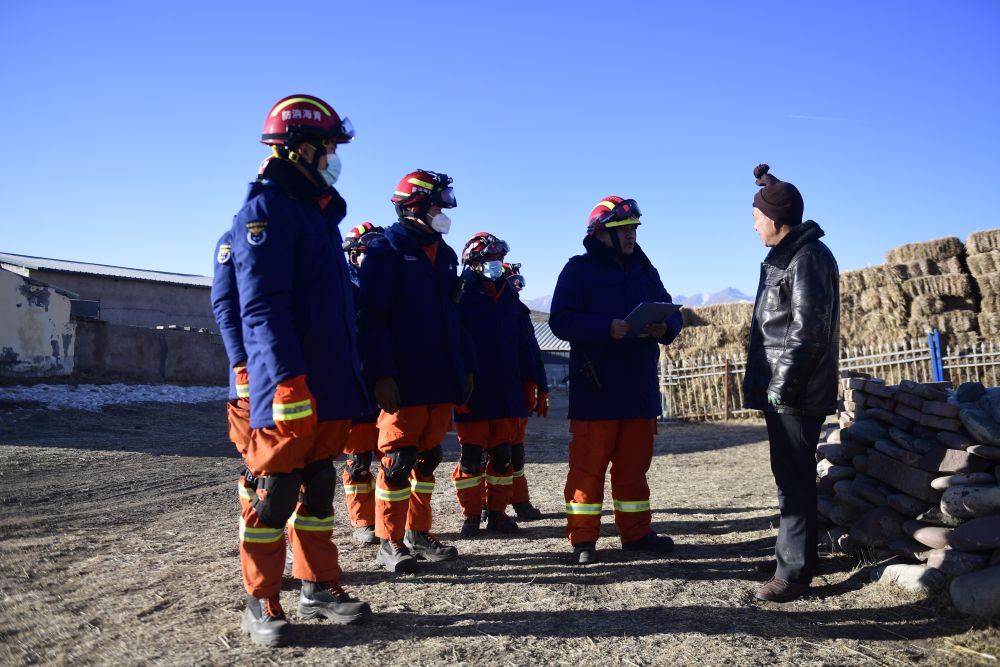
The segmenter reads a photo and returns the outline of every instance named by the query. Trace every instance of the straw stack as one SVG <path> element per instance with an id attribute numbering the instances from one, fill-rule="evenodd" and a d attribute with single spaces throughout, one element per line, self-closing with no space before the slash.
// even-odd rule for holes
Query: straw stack
<path id="1" fill-rule="evenodd" d="M 1000 229 L 975 232 L 969 236 L 967 245 L 968 255 L 967 260 L 970 274 L 977 287 L 980 298 L 980 311 L 978 315 L 979 329 L 983 336 L 996 338 L 1000 333 Z"/>
<path id="2" fill-rule="evenodd" d="M 901 273 L 891 266 L 882 265 L 842 273 L 840 277 L 841 312 L 841 335 L 843 340 L 855 345 L 863 343 L 893 342 L 900 339 L 900 333 L 906 325 L 908 318 L 908 300 L 904 291 Z"/>
<path id="3" fill-rule="evenodd" d="M 753 311 L 753 303 L 732 303 L 681 309 L 684 319 L 684 327 L 681 333 L 670 346 L 662 348 L 664 357 L 670 360 L 687 359 L 709 355 L 720 355 L 727 356 L 740 354 L 746 351 Z"/>

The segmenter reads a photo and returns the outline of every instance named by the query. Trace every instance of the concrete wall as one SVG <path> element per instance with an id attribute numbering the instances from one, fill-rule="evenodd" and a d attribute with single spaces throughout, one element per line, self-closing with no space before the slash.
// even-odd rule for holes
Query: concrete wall
<path id="1" fill-rule="evenodd" d="M 70 374 L 74 368 L 74 347 L 75 325 L 70 316 L 70 303 L 68 298 L 55 292 L 49 287 L 33 284 L 30 280 L 11 272 L 0 269 L 0 376 L 16 377 L 21 376 L 29 377 Z"/>
<path id="2" fill-rule="evenodd" d="M 114 324 L 150 327 L 161 325 L 173 325 L 215 329 L 216 325 L 211 308 L 210 287 L 166 284 L 140 280 L 32 269 L 29 276 L 36 279 L 78 294 L 83 299 L 101 301 L 101 319 Z"/>
<path id="3" fill-rule="evenodd" d="M 101 321 L 77 320 L 76 371 L 80 375 L 110 379 L 132 380 L 141 382 L 225 386 L 228 381 L 228 362 L 220 335 L 186 331 L 160 330 L 113 324 Z"/>

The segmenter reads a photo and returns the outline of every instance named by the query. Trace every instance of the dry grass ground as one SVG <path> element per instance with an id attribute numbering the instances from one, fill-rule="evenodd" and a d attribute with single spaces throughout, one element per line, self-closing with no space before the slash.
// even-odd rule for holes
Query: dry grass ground
<path id="1" fill-rule="evenodd" d="M 236 457 L 224 434 L 222 404 L 116 407 L 102 413 L 25 411 L 3 405 L 0 423 L 0 664 L 83 665 L 351 664 L 356 665 L 712 665 L 995 664 L 1000 654 L 1000 632 L 988 623 L 956 616 L 944 597 L 916 598 L 868 583 L 866 564 L 847 557 L 827 557 L 811 596 L 784 606 L 754 602 L 752 591 L 765 577 L 754 566 L 768 557 L 775 536 L 776 510 L 763 427 L 757 423 L 662 425 L 650 473 L 655 529 L 673 535 L 678 547 L 670 557 L 648 559 L 620 552 L 608 510 L 599 547 L 603 561 L 585 568 L 569 564 L 562 514 L 567 445 L 566 396 L 557 392 L 549 419 L 531 419 L 527 471 L 535 503 L 546 513 L 543 520 L 525 525 L 517 538 L 484 537 L 457 541 L 460 518 L 448 476 L 459 450 L 450 434 L 435 499 L 437 531 L 462 551 L 458 562 L 425 565 L 417 575 L 394 577 L 375 567 L 372 549 L 351 543 L 340 491 L 335 541 L 340 545 L 345 587 L 372 605 L 376 619 L 366 627 L 335 626 L 316 621 L 297 623 L 296 646 L 272 650 L 255 648 L 238 631 L 242 602 L 237 542 Z M 298 583 L 287 579 L 282 601 L 294 622 Z"/>

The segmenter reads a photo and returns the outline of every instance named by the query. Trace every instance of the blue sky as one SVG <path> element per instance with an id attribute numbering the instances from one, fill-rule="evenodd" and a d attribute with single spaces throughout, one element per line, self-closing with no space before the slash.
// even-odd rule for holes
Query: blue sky
<path id="1" fill-rule="evenodd" d="M 511 243 L 511 260 L 524 263 L 528 298 L 550 294 L 566 258 L 580 252 L 588 212 L 606 194 L 635 197 L 644 213 L 639 240 L 674 295 L 733 287 L 753 294 L 763 250 L 752 228 L 753 166 L 764 161 L 803 192 L 807 216 L 820 222 L 843 271 L 881 263 L 887 249 L 906 243 L 1000 226 L 1000 3 L 994 0 L 859 2 L 435 2 L 431 3 L 0 2 L 5 39 L 0 42 L 0 87 L 7 157 L 0 169 L 0 251 L 205 275 L 211 271 L 214 241 L 227 228 L 266 149 L 258 141 L 266 111 L 281 96 L 302 92 L 319 95 L 354 122 L 358 139 L 340 151 L 344 169 L 338 186 L 350 204 L 343 230 L 362 221 L 393 222 L 390 194 L 401 176 L 417 166 L 452 174 L 459 202 L 448 242 L 458 249 L 476 231 L 492 231 Z"/>

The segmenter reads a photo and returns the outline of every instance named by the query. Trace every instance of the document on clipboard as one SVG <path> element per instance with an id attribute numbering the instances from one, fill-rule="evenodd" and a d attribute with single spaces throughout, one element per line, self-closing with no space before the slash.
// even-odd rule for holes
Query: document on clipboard
<path id="1" fill-rule="evenodd" d="M 664 302 L 645 302 L 638 305 L 625 319 L 629 326 L 628 338 L 643 337 L 642 331 L 647 324 L 659 324 L 664 322 L 681 308 L 680 304 L 676 304 Z"/>

